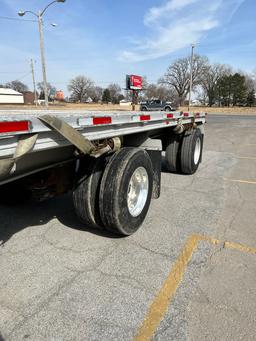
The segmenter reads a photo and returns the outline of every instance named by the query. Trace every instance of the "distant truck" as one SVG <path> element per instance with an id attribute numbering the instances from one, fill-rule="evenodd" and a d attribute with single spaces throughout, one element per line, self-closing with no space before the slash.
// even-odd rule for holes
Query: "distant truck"
<path id="1" fill-rule="evenodd" d="M 150 100 L 148 101 L 144 101 L 140 103 L 140 110 L 143 111 L 174 111 L 177 109 L 175 108 L 174 108 L 171 102 L 158 100 Z"/>

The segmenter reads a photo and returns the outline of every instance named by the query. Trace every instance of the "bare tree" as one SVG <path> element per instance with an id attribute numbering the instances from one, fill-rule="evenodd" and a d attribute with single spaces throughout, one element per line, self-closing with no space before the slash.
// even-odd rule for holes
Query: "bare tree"
<path id="1" fill-rule="evenodd" d="M 12 89 L 21 93 L 23 93 L 27 91 L 28 91 L 28 86 L 20 81 L 19 80 L 16 80 L 6 83 L 5 87 L 8 88 Z"/>
<path id="2" fill-rule="evenodd" d="M 48 98 L 49 100 L 53 100 L 55 97 L 56 89 L 57 88 L 53 86 L 49 83 L 47 83 Z M 42 82 L 38 82 L 37 85 L 37 87 L 40 93 L 39 94 L 39 99 L 45 99 L 44 88 L 44 83 Z"/>
<path id="3" fill-rule="evenodd" d="M 216 99 L 217 95 L 217 90 L 218 82 L 223 76 L 231 74 L 231 68 L 228 66 L 220 64 L 216 64 L 210 65 L 209 64 L 205 67 L 201 80 L 201 84 L 204 98 L 207 98 L 208 105 L 211 107 L 214 103 Z"/>
<path id="4" fill-rule="evenodd" d="M 71 93 L 71 97 L 72 101 L 77 102 L 84 102 L 90 97 L 91 97 L 94 87 L 94 82 L 90 79 L 84 76 L 81 75 L 76 77 L 69 82 L 68 89 Z"/>
<path id="5" fill-rule="evenodd" d="M 173 101 L 174 99 L 173 92 L 171 89 L 164 86 L 163 85 L 149 84 L 145 90 L 145 95 L 144 97 L 148 100 L 157 99 L 165 101 Z"/>
<path id="6" fill-rule="evenodd" d="M 187 58 L 182 58 L 177 60 L 170 65 L 167 70 L 163 78 L 161 78 L 159 82 L 170 87 L 174 89 L 178 97 L 180 105 L 183 105 L 189 91 L 191 63 L 190 57 L 185 57 Z M 202 76 L 208 62 L 208 58 L 197 55 L 194 56 L 193 65 L 192 79 L 193 83 L 193 90 L 201 82 Z"/>
<path id="7" fill-rule="evenodd" d="M 245 78 L 245 84 L 248 92 L 250 92 L 256 88 L 255 80 L 254 80 L 253 76 L 248 74 L 244 74 Z"/>
<path id="8" fill-rule="evenodd" d="M 104 89 L 102 87 L 96 86 L 94 87 L 93 87 L 91 91 L 90 96 L 93 102 L 98 103 L 102 98 Z"/>
<path id="9" fill-rule="evenodd" d="M 147 100 L 157 99 L 158 96 L 157 91 L 157 85 L 155 84 L 148 84 L 146 89 L 145 90 L 145 96 Z"/>
<path id="10" fill-rule="evenodd" d="M 113 104 L 117 104 L 118 103 L 118 99 L 121 94 L 121 88 L 118 84 L 112 83 L 114 84 L 110 84 L 108 87 L 110 94 L 111 101 Z"/>

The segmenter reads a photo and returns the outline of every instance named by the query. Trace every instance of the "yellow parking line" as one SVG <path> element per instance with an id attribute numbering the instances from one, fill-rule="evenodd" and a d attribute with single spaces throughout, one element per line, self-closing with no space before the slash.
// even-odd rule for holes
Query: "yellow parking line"
<path id="1" fill-rule="evenodd" d="M 155 299 L 152 304 L 146 316 L 142 325 L 134 339 L 134 341 L 139 341 L 150 340 L 161 321 L 164 316 L 167 309 L 182 279 L 187 265 L 190 260 L 195 249 L 200 239 L 196 236 L 191 236 L 186 243 L 181 253 L 176 261 L 173 266 L 172 269 Z"/>
<path id="2" fill-rule="evenodd" d="M 242 252 L 247 253 L 256 254 L 256 248 L 251 248 L 253 247 L 245 246 L 237 243 L 227 242 L 227 240 L 224 244 L 224 246 L 225 248 L 238 250 Z"/>
<path id="3" fill-rule="evenodd" d="M 241 159 L 256 160 L 256 157 L 246 156 L 235 156 L 235 158 L 240 159 Z"/>
<path id="4" fill-rule="evenodd" d="M 151 339 L 159 325 L 165 314 L 174 296 L 179 285 L 183 278 L 186 269 L 188 264 L 192 257 L 193 253 L 197 248 L 200 241 L 207 241 L 215 245 L 222 243 L 224 248 L 233 249 L 238 250 L 242 252 L 256 254 L 256 248 L 254 248 L 235 243 L 225 241 L 224 243 L 217 239 L 206 236 L 200 235 L 192 235 L 187 241 L 178 258 L 174 264 L 168 276 L 158 294 L 155 298 L 151 305 L 142 325 L 139 329 L 135 337 L 134 336 L 134 341 L 147 341 Z"/>
<path id="5" fill-rule="evenodd" d="M 239 183 L 252 184 L 256 185 L 256 181 L 252 181 L 244 180 L 236 179 L 222 178 L 226 181 L 235 182 Z"/>

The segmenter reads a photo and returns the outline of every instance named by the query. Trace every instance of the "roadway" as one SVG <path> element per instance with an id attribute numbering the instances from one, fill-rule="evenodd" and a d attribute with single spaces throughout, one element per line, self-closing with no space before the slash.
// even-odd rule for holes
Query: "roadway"
<path id="1" fill-rule="evenodd" d="M 203 162 L 195 176 L 162 173 L 162 193 L 160 199 L 153 201 L 144 224 L 135 235 L 125 238 L 118 238 L 108 234 L 102 234 L 86 229 L 78 222 L 73 210 L 71 196 L 67 195 L 41 203 L 24 204 L 14 207 L 0 206 L 0 340 L 55 340 L 136 340 L 173 341 L 188 340 L 255 340 L 256 330 L 256 273 L 255 269 L 256 255 L 256 209 L 256 116 L 230 116 L 210 114 L 206 128 Z"/>

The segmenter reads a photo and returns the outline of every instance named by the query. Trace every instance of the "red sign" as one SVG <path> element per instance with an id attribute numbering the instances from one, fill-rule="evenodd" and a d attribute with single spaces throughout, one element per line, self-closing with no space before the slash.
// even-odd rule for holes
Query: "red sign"
<path id="1" fill-rule="evenodd" d="M 141 76 L 134 75 L 130 75 L 129 77 L 128 75 L 128 88 L 130 89 L 137 90 L 141 90 L 142 88 L 142 82 L 143 80 Z"/>

